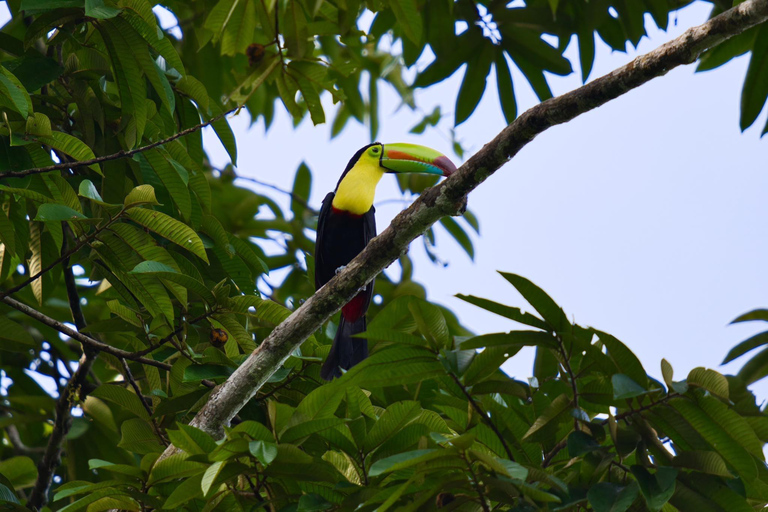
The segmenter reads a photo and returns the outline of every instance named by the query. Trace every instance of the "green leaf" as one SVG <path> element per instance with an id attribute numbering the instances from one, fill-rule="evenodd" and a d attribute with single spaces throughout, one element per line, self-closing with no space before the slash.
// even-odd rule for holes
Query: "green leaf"
<path id="1" fill-rule="evenodd" d="M 84 161 L 93 159 L 95 156 L 91 148 L 79 139 L 68 134 L 61 132 L 53 131 L 51 137 L 44 137 L 40 136 L 36 137 L 38 141 L 51 147 L 71 157 L 77 161 Z M 103 175 L 98 164 L 90 164 L 89 168 L 93 170 L 100 175 Z"/>
<path id="2" fill-rule="evenodd" d="M 414 401 L 404 401 L 394 403 L 387 407 L 367 434 L 363 447 L 365 452 L 370 453 L 391 437 L 401 430 L 412 421 L 418 417 L 421 412 L 421 408 L 419 403 Z"/>
<path id="3" fill-rule="evenodd" d="M 377 461 L 370 467 L 369 476 L 374 477 L 389 472 L 405 469 L 413 466 L 417 464 L 433 461 L 440 458 L 449 457 L 456 457 L 456 449 L 424 449 L 422 450 L 417 450 L 400 453 Z"/>
<path id="4" fill-rule="evenodd" d="M 148 165 L 151 169 L 158 177 L 162 183 L 164 188 L 169 194 L 175 205 L 177 206 L 182 217 L 186 220 L 190 219 L 191 213 L 191 200 L 188 187 L 188 174 L 183 168 L 172 165 L 159 150 L 155 149 L 141 154 L 139 158 L 142 165 Z"/>
<path id="5" fill-rule="evenodd" d="M 135 123 L 136 134 L 133 140 L 128 140 L 127 145 L 132 148 L 139 144 L 143 135 L 147 118 L 146 91 L 146 83 L 143 77 L 142 72 L 133 54 L 133 49 L 121 31 L 119 26 L 111 20 L 103 20 L 96 26 L 100 32 L 107 48 L 112 66 L 114 78 L 117 84 L 119 93 L 122 113 L 125 119 L 132 118 Z"/>
<path id="6" fill-rule="evenodd" d="M 26 128 L 25 132 L 27 135 L 52 137 L 51 122 L 49 118 L 44 114 L 39 112 L 35 112 L 27 118 Z"/>
<path id="7" fill-rule="evenodd" d="M 667 503 L 674 493 L 677 474 L 677 469 L 666 467 L 661 467 L 657 469 L 655 474 L 651 474 L 646 468 L 638 465 L 634 465 L 630 468 L 637 481 L 648 507 L 652 511 L 658 511 Z"/>
<path id="8" fill-rule="evenodd" d="M 613 390 L 613 396 L 615 400 L 626 399 L 642 395 L 648 392 L 648 391 L 626 375 L 622 374 L 614 374 L 611 379 Z"/>
<path id="9" fill-rule="evenodd" d="M 9 488 L 4 485 L 0 484 L 0 502 L 6 503 L 10 503 L 20 505 L 20 503 L 16 495 L 13 490 Z"/>
<path id="10" fill-rule="evenodd" d="M 337 427 L 342 424 L 347 422 L 347 419 L 333 417 L 329 418 L 321 418 L 302 422 L 286 429 L 280 436 L 280 443 L 300 444 L 301 440 L 313 434 Z"/>
<path id="11" fill-rule="evenodd" d="M 604 332 L 593 329 L 592 330 L 607 349 L 609 357 L 614 362 L 620 373 L 624 374 L 641 386 L 648 386 L 648 381 L 647 374 L 637 356 L 624 344 L 619 340 L 612 336 Z"/>
<path id="12" fill-rule="evenodd" d="M 730 350 L 721 364 L 726 364 L 752 350 L 762 346 L 768 344 L 768 330 L 751 337 L 735 346 Z"/>
<path id="13" fill-rule="evenodd" d="M 105 384 L 92 391 L 89 396 L 113 403 L 130 412 L 141 419 L 149 420 L 149 416 L 145 408 L 141 403 L 141 399 L 136 394 L 129 391 L 123 387 Z"/>
<path id="14" fill-rule="evenodd" d="M 127 210 L 128 217 L 133 221 L 139 224 L 198 256 L 207 263 L 209 262 L 204 246 L 200 237 L 191 228 L 179 221 L 161 212 L 135 207 Z"/>
<path id="15" fill-rule="evenodd" d="M 201 488 L 204 496 L 208 494 L 217 478 L 221 474 L 225 467 L 227 463 L 226 461 L 219 461 L 214 463 L 204 472 L 201 483 Z"/>
<path id="16" fill-rule="evenodd" d="M 422 31 L 422 17 L 419 12 L 416 0 L 392 0 L 389 5 L 396 17 L 398 25 L 409 39 L 416 45 L 421 45 Z"/>
<path id="17" fill-rule="evenodd" d="M 249 442 L 249 452 L 260 461 L 263 466 L 269 465 L 275 458 L 278 452 L 277 445 L 274 443 L 268 442 L 261 440 L 257 440 Z"/>
<path id="18" fill-rule="evenodd" d="M 536 434 L 550 428 L 553 425 L 559 423 L 560 419 L 564 412 L 568 410 L 571 405 L 571 400 L 566 394 L 561 394 L 551 402 L 551 403 L 540 415 L 534 422 L 523 437 L 523 440 L 530 439 L 535 439 Z"/>
<path id="19" fill-rule="evenodd" d="M 192 455 L 199 454 L 207 454 L 213 451 L 217 445 L 214 439 L 207 433 L 193 426 L 180 423 L 177 423 L 178 430 L 168 430 L 167 433 L 171 442 L 174 446 L 183 450 Z"/>
<path id="20" fill-rule="evenodd" d="M 11 484 L 14 489 L 20 489 L 32 486 L 37 478 L 37 468 L 34 462 L 29 457 L 23 456 L 16 456 L 0 461 L 0 475 L 4 476 Z"/>
<path id="21" fill-rule="evenodd" d="M 288 55 L 296 59 L 304 57 L 309 52 L 309 36 L 306 17 L 302 2 L 287 2 L 285 9 L 285 15 L 280 25 L 282 29 L 286 47 L 288 51 Z"/>
<path id="22" fill-rule="evenodd" d="M 181 477 L 202 473 L 205 468 L 205 464 L 192 460 L 188 460 L 188 455 L 181 453 L 175 453 L 168 457 L 155 463 L 150 473 L 148 481 L 150 485 L 163 481 L 174 480 Z"/>
<path id="23" fill-rule="evenodd" d="M 200 382 L 201 380 L 208 379 L 212 380 L 219 379 L 223 380 L 229 377 L 233 373 L 232 369 L 225 366 L 209 364 L 201 364 L 197 365 L 191 365 L 185 368 L 183 376 L 182 382 Z"/>
<path id="24" fill-rule="evenodd" d="M 135 266 L 130 273 L 142 274 L 140 273 L 150 273 L 163 280 L 178 284 L 195 293 L 210 305 L 216 305 L 216 298 L 210 290 L 204 283 L 189 275 L 180 273 L 171 267 L 162 263 L 154 261 L 143 261 Z"/>
<path id="25" fill-rule="evenodd" d="M 624 512 L 628 510 L 638 496 L 638 486 L 634 481 L 624 487 L 614 484 L 606 482 L 601 482 L 591 486 L 587 494 L 587 497 L 595 512 Z"/>
<path id="26" fill-rule="evenodd" d="M 474 248 L 471 239 L 461 226 L 451 217 L 444 217 L 439 220 L 441 224 L 451 235 L 472 260 L 474 260 Z"/>
<path id="27" fill-rule="evenodd" d="M 708 391 L 714 395 L 725 400 L 729 400 L 729 385 L 727 379 L 721 374 L 713 370 L 700 367 L 698 367 L 691 370 L 687 378 L 687 382 L 689 386 L 693 386 L 700 387 Z"/>
<path id="28" fill-rule="evenodd" d="M 507 124 L 511 124 L 517 116 L 517 108 L 511 74 L 504 52 L 498 51 L 495 57 L 495 65 L 497 81 L 497 88 L 500 103 L 505 120 Z"/>
<path id="29" fill-rule="evenodd" d="M 190 477 L 182 481 L 173 491 L 168 497 L 164 505 L 164 509 L 171 509 L 176 508 L 192 499 L 199 497 L 202 493 L 201 483 L 202 485 L 203 471 L 201 473 Z"/>
<path id="30" fill-rule="evenodd" d="M 591 436 L 581 431 L 574 431 L 567 437 L 567 446 L 569 455 L 571 458 L 578 457 L 596 450 L 600 449 L 600 444 Z"/>
<path id="31" fill-rule="evenodd" d="M 474 337 L 462 342 L 461 347 L 462 350 L 490 347 L 525 346 L 539 346 L 553 348 L 557 348 L 557 340 L 553 335 L 547 332 L 539 331 L 512 331 L 507 333 L 493 333 Z"/>
<path id="32" fill-rule="evenodd" d="M 547 323 L 531 314 L 523 311 L 519 308 L 505 305 L 496 302 L 470 295 L 457 294 L 456 297 L 481 308 L 517 322 L 530 326 L 545 330 L 550 328 Z"/>
<path id="33" fill-rule="evenodd" d="M 160 205 L 156 198 L 154 188 L 150 185 L 140 185 L 132 189 L 125 198 L 124 203 L 125 208 L 142 205 Z"/>
<path id="34" fill-rule="evenodd" d="M 141 419 L 135 418 L 123 422 L 121 426 L 121 440 L 118 445 L 120 448 L 140 454 L 155 453 L 161 453 L 165 448 L 159 441 L 155 433 L 149 423 Z"/>
<path id="35" fill-rule="evenodd" d="M 226 117 L 222 117 L 221 119 L 212 123 L 211 126 L 227 152 L 229 156 L 233 166 L 237 166 L 237 154 L 236 139 L 233 132 Z M 222 114 L 222 110 L 218 105 L 211 103 L 210 108 L 212 117 Z"/>
<path id="36" fill-rule="evenodd" d="M 764 321 L 768 321 L 768 309 L 756 309 L 742 315 L 731 321 L 731 324 L 749 321 L 759 320 Z"/>
<path id="37" fill-rule="evenodd" d="M 750 455 L 748 451 L 735 440 L 731 436 L 728 431 L 724 429 L 697 405 L 686 399 L 680 398 L 669 402 L 681 415 L 712 447 L 744 479 L 750 481 L 757 477 L 757 472 L 754 457 Z"/>
<path id="38" fill-rule="evenodd" d="M 570 327 L 570 323 L 562 309 L 540 288 L 527 279 L 513 273 L 500 272 L 501 275 L 514 286 L 517 290 L 536 310 L 542 317 L 546 321 L 550 324 L 555 331 L 562 332 Z"/>
<path id="39" fill-rule="evenodd" d="M 15 109 L 25 120 L 32 110 L 32 103 L 28 93 L 15 76 L 10 72 L 0 65 L 0 93 L 8 98 Z"/>
<path id="40" fill-rule="evenodd" d="M 477 53 L 475 57 L 469 61 L 456 101 L 455 114 L 455 125 L 457 126 L 467 120 L 476 109 L 484 93 L 494 56 L 494 47 L 489 43 L 483 43 L 482 47 L 476 49 Z"/>
<path id="41" fill-rule="evenodd" d="M 11 320 L 4 315 L 0 319 L 0 339 L 13 343 L 17 343 L 23 346 L 18 346 L 3 344 L 0 349 L 16 351 L 25 351 L 32 347 L 36 347 L 37 345 L 30 333 L 19 324 Z"/>
<path id="42" fill-rule="evenodd" d="M 733 476 L 727 467 L 722 457 L 715 452 L 709 451 L 682 451 L 672 459 L 672 465 L 680 468 L 687 469 L 723 477 L 729 479 L 733 478 Z"/>
<path id="43" fill-rule="evenodd" d="M 41 205 L 38 209 L 36 217 L 32 220 L 37 221 L 45 222 L 60 221 L 98 221 L 98 219 L 90 219 L 83 214 L 69 207 L 59 204 L 47 203 Z"/>
<path id="44" fill-rule="evenodd" d="M 92 18 L 101 19 L 106 19 L 113 18 L 120 14 L 121 10 L 111 7 L 106 7 L 103 0 L 85 0 L 85 15 Z"/>
<path id="45" fill-rule="evenodd" d="M 745 80 L 743 86 L 741 100 L 741 109 L 740 126 L 743 131 L 753 124 L 762 110 L 768 96 L 768 29 L 764 25 L 757 34 Z"/>

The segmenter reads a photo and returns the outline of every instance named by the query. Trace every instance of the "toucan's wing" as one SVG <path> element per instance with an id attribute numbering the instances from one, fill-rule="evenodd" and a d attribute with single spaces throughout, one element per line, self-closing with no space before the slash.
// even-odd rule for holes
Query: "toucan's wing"
<path id="1" fill-rule="evenodd" d="M 324 269 L 327 263 L 323 261 L 323 255 L 324 251 L 322 250 L 324 242 L 323 237 L 325 230 L 325 224 L 330 213 L 333 200 L 335 196 L 335 192 L 330 192 L 324 197 L 318 219 L 315 252 L 315 286 L 317 290 L 325 283 L 320 280 L 321 271 L 318 269 Z"/>
<path id="2" fill-rule="evenodd" d="M 376 235 L 375 207 L 372 206 L 369 211 L 363 215 L 363 226 L 365 242 L 366 246 Z M 366 287 L 364 292 L 366 297 L 366 305 L 363 307 L 366 312 L 373 296 L 374 281 L 371 281 Z"/>
<path id="3" fill-rule="evenodd" d="M 376 236 L 375 207 L 372 206 L 369 211 L 364 214 L 363 219 L 363 225 L 365 241 L 366 246 L 370 240 Z"/>

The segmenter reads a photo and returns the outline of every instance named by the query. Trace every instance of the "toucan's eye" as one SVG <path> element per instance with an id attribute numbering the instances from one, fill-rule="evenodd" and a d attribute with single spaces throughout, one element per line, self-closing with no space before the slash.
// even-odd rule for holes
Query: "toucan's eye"
<path id="1" fill-rule="evenodd" d="M 371 151 L 372 154 L 374 155 L 378 155 L 380 151 L 380 148 L 378 147 L 373 147 Z"/>

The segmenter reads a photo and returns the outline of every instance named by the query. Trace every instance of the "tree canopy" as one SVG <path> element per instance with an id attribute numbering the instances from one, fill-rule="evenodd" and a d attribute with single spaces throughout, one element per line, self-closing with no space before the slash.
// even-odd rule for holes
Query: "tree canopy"
<path id="1" fill-rule="evenodd" d="M 378 275 L 366 338 L 373 344 L 371 358 L 328 385 L 318 375 L 336 328 L 333 319 L 304 341 L 239 410 L 232 423 L 212 432 L 188 425 L 227 379 L 296 308 L 313 295 L 313 251 L 317 212 L 308 202 L 313 174 L 304 164 L 296 170 L 289 209 L 237 183 L 237 143 L 227 116 L 240 110 L 269 127 L 277 109 L 285 109 L 298 125 L 304 117 L 338 135 L 351 121 L 367 125 L 374 140 L 380 127 L 378 88 L 393 87 L 407 107 L 416 108 L 413 92 L 463 71 L 452 124 L 466 122 L 485 94 L 496 94 L 508 124 L 519 118 L 510 66 L 516 66 L 542 101 L 552 97 L 546 74 L 568 75 L 574 71 L 562 51 L 575 39 L 584 82 L 590 78 L 597 37 L 619 52 L 644 37 L 646 14 L 662 29 L 685 0 L 533 0 L 526 2 L 451 0 L 172 0 L 161 4 L 178 19 L 177 27 L 162 29 L 148 0 L 8 0 L 12 20 L 0 30 L 0 306 L 0 506 L 11 509 L 90 510 L 434 510 L 748 510 L 768 504 L 768 474 L 762 449 L 768 438 L 768 418 L 746 386 L 768 374 L 768 349 L 761 350 L 733 377 L 702 367 L 680 377 L 662 360 L 663 382 L 650 377 L 630 348 L 606 332 L 573 323 L 555 301 L 524 276 L 500 274 L 535 312 L 473 296 L 460 298 L 520 325 L 507 333 L 472 333 L 447 309 L 429 302 L 406 253 L 399 258 L 400 278 Z M 742 94 L 741 128 L 752 126 L 768 98 L 768 25 L 761 23 L 705 51 L 697 69 L 710 69 L 751 51 Z M 439 221 L 470 256 L 479 220 L 469 211 Z M 536 360 L 528 382 L 510 378 L 500 367 L 525 346 L 536 347 Z M 210 125 L 230 156 L 231 167 L 213 169 L 202 146 L 201 128 Z M 399 181 L 402 191 L 423 193 L 438 179 L 412 175 Z M 764 332 L 731 349 L 726 362 L 768 344 Z M 406 79 L 419 57 L 431 53 L 435 59 L 411 81 Z M 288 271 L 280 284 L 265 290 L 263 276 L 280 268 Z M 437 124 L 442 114 L 436 110 L 412 129 L 415 135 Z M 423 241 L 435 262 L 440 254 L 429 226 Z M 768 321 L 766 310 L 754 310 L 735 321 Z M 733 7 L 730 0 L 712 2 L 713 17 Z M 765 0 L 743 3 L 768 12 Z"/>

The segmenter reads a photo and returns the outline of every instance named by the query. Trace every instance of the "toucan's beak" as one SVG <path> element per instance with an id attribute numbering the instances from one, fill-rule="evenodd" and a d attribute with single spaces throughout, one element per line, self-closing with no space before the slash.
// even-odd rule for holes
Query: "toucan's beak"
<path id="1" fill-rule="evenodd" d="M 427 173 L 448 176 L 457 170 L 456 166 L 444 155 L 430 148 L 418 145 L 405 143 L 394 143 L 392 144 L 384 144 L 380 163 L 388 172 L 403 173 Z"/>

